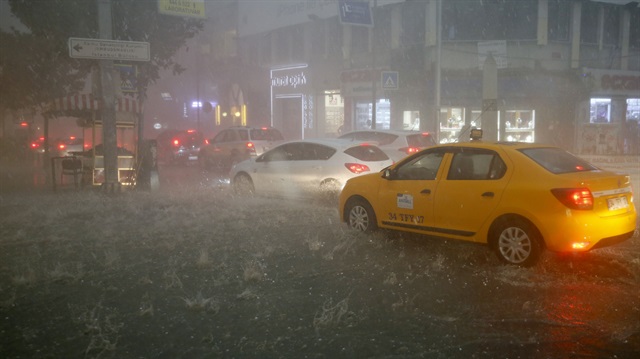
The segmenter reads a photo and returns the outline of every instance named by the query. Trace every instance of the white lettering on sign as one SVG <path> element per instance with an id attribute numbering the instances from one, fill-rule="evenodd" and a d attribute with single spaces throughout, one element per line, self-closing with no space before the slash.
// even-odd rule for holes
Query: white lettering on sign
<path id="1" fill-rule="evenodd" d="M 285 75 L 272 77 L 271 82 L 271 87 L 293 87 L 294 89 L 302 85 L 306 85 L 307 81 L 306 77 L 303 71 L 299 73 L 292 75 Z"/>

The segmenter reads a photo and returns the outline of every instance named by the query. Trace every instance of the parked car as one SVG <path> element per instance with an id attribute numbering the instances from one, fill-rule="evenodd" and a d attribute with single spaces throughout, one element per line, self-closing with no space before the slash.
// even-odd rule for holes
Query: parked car
<path id="1" fill-rule="evenodd" d="M 54 142 L 53 149 L 53 156 L 70 156 L 82 154 L 84 151 L 84 141 L 82 138 L 78 138 L 74 136 L 70 136 L 69 138 L 58 140 Z"/>
<path id="2" fill-rule="evenodd" d="M 367 232 L 378 227 L 488 244 L 502 261 L 511 264 L 526 266 L 536 263 L 543 249 L 561 252 L 583 252 L 621 242 L 631 237 L 635 231 L 637 218 L 629 176 L 601 170 L 560 148 L 530 143 L 493 143 L 474 141 L 462 143 L 435 146 L 412 155 L 382 172 L 349 179 L 339 198 L 340 219 L 354 229 Z"/>
<path id="3" fill-rule="evenodd" d="M 36 153 L 43 153 L 45 152 L 44 137 L 39 137 L 39 138 L 32 141 L 29 145 L 29 146 L 31 150 L 32 151 Z"/>
<path id="4" fill-rule="evenodd" d="M 233 187 L 237 193 L 252 193 L 273 194 L 285 196 L 295 196 L 307 194 L 325 194 L 335 198 L 348 179 L 365 173 L 378 172 L 393 163 L 388 156 L 376 146 L 335 139 L 309 139 L 284 143 L 268 151 L 257 157 L 241 162 L 232 168 L 230 176 Z"/>
<path id="5" fill-rule="evenodd" d="M 388 155 L 392 160 L 396 162 L 409 155 L 417 152 L 425 148 L 433 146 L 437 144 L 435 140 L 431 134 L 427 132 L 423 132 L 399 130 L 359 130 L 346 133 L 337 138 L 348 139 L 355 141 L 370 141 L 374 143 Z"/>
<path id="6" fill-rule="evenodd" d="M 190 129 L 181 131 L 175 130 L 166 131 L 158 136 L 157 140 L 158 160 L 163 163 L 172 164 L 183 164 L 196 163 L 200 149 L 206 144 L 205 136 L 199 131 Z"/>
<path id="7" fill-rule="evenodd" d="M 277 129 L 269 127 L 252 127 L 240 126 L 238 127 L 231 127 L 220 132 L 213 138 L 208 141 L 208 144 L 201 148 L 198 158 L 200 164 L 203 168 L 216 170 L 220 172 L 228 172 L 233 165 L 249 158 L 258 156 L 270 148 L 283 142 L 284 139 L 281 133 Z"/>

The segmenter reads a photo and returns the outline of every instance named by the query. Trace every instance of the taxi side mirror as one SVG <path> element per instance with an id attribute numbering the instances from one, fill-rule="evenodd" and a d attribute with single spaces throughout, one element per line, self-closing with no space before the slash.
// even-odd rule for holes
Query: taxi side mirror
<path id="1" fill-rule="evenodd" d="M 384 179 L 391 180 L 395 179 L 396 175 L 396 172 L 390 168 L 387 168 L 383 170 L 383 176 L 382 176 Z"/>

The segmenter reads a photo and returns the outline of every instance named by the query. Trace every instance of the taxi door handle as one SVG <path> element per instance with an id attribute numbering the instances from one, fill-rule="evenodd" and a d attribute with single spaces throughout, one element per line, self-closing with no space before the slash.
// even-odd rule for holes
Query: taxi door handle
<path id="1" fill-rule="evenodd" d="M 486 192 L 484 193 L 480 196 L 485 197 L 492 197 L 490 198 L 494 197 L 494 193 L 492 192 Z"/>
<path id="2" fill-rule="evenodd" d="M 431 194 L 431 190 L 429 189 L 424 189 L 419 193 L 424 194 Z"/>

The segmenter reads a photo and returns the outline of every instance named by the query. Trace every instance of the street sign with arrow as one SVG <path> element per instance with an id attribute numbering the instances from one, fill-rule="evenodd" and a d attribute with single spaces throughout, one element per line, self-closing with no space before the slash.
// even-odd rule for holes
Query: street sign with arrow
<path id="1" fill-rule="evenodd" d="M 98 39 L 74 38 L 69 38 L 68 44 L 69 46 L 69 56 L 73 58 L 101 59 L 106 60 L 144 61 L 150 61 L 150 46 L 148 42 L 121 41 Z"/>

